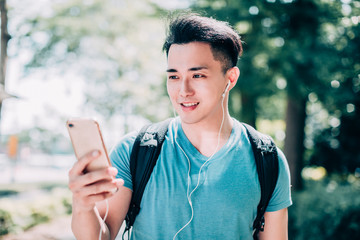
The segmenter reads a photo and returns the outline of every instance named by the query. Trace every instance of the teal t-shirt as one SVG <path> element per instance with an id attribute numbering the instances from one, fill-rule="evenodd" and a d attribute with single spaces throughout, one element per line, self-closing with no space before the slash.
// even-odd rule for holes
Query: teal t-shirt
<path id="1" fill-rule="evenodd" d="M 191 197 L 192 209 L 187 196 L 194 189 L 198 182 L 199 170 L 208 158 L 202 155 L 191 143 L 187 138 L 181 127 L 180 119 L 176 118 L 170 124 L 159 158 L 147 185 L 145 189 L 141 204 L 141 209 L 133 227 L 131 239 L 136 240 L 159 239 L 172 239 L 175 235 L 191 218 L 193 209 L 193 220 L 177 235 L 176 239 L 216 240 L 221 239 L 233 240 L 238 239 L 245 240 L 252 239 L 252 225 L 256 215 L 258 203 L 260 199 L 260 190 L 255 161 L 251 147 L 245 128 L 241 123 L 234 119 L 234 125 L 230 136 L 227 142 L 204 166 L 200 174 L 199 186 Z M 292 204 L 290 189 L 290 175 L 287 162 L 282 152 L 278 148 L 279 158 L 279 176 L 276 188 L 270 201 L 267 211 L 276 211 L 287 207 Z M 125 180 L 125 187 L 132 189 L 132 185 L 129 164 L 130 155 L 137 133 L 131 133 L 124 137 L 112 151 L 110 156 L 113 166 L 119 170 L 117 177 Z"/>

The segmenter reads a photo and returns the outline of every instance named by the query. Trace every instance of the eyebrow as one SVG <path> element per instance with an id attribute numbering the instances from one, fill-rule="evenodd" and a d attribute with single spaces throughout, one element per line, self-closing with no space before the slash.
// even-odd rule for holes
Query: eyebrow
<path id="1" fill-rule="evenodd" d="M 208 67 L 204 66 L 201 66 L 197 67 L 193 67 L 187 70 L 190 71 L 200 71 L 198 70 L 208 69 Z M 166 72 L 179 72 L 175 69 L 167 69 Z"/>

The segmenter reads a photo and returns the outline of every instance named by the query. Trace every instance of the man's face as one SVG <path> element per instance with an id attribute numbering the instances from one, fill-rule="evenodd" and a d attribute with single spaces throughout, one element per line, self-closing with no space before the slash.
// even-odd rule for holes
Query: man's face
<path id="1" fill-rule="evenodd" d="M 218 120 L 222 118 L 222 111 L 221 107 L 222 101 L 222 94 L 228 81 L 227 75 L 223 73 L 220 61 L 216 61 L 213 56 L 210 45 L 206 43 L 198 42 L 192 42 L 187 44 L 175 44 L 171 45 L 168 55 L 167 84 L 168 93 L 173 106 L 179 115 L 182 121 L 187 124 Z"/>

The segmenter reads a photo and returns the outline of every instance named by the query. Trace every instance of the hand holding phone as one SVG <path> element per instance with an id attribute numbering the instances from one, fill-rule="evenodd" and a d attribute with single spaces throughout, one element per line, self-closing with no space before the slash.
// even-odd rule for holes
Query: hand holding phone
<path id="1" fill-rule="evenodd" d="M 104 143 L 99 125 L 97 121 L 93 119 L 82 119 L 71 119 L 67 121 L 67 127 L 72 143 L 76 157 L 78 160 L 82 158 L 86 155 L 96 150 L 100 151 L 100 156 L 88 164 L 84 172 L 88 172 L 104 168 L 111 166 L 107 151 Z"/>

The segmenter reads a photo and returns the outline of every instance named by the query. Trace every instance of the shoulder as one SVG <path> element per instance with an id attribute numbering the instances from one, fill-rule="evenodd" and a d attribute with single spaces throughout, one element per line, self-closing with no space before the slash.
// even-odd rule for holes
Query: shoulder
<path id="1" fill-rule="evenodd" d="M 124 136 L 118 141 L 116 145 L 114 145 L 110 152 L 109 156 L 112 163 L 113 164 L 115 164 L 115 162 L 128 162 L 130 158 L 131 151 L 132 151 L 135 140 L 139 132 L 135 131 L 129 133 Z"/>
<path id="2" fill-rule="evenodd" d="M 119 141 L 112 149 L 109 156 L 112 166 L 116 168 L 118 171 L 116 178 L 120 178 L 124 180 L 124 186 L 130 189 L 132 189 L 132 183 L 130 169 L 130 156 L 133 146 L 135 140 L 137 135 L 137 132 L 132 132 L 128 134 L 127 134 L 119 140 Z"/>
<path id="3" fill-rule="evenodd" d="M 290 176 L 290 172 L 288 162 L 282 150 L 277 147 L 278 158 L 279 164 L 279 171 L 283 171 L 285 175 Z M 279 174 L 281 174 L 280 172 Z M 291 177 L 287 177 L 289 178 Z"/>
<path id="4" fill-rule="evenodd" d="M 127 151 L 131 152 L 133 144 L 134 144 L 136 138 L 138 133 L 137 131 L 132 131 L 134 132 L 131 132 L 122 137 L 113 148 L 112 147 L 111 153 L 122 151 Z"/>
<path id="5" fill-rule="evenodd" d="M 288 163 L 286 158 L 283 152 L 278 148 L 277 148 L 279 167 L 279 173 L 277 183 L 271 199 L 268 206 L 266 211 L 268 212 L 272 212 L 277 211 L 281 209 L 286 208 L 292 205 L 291 190 L 290 173 Z"/>

